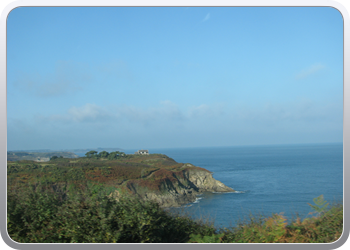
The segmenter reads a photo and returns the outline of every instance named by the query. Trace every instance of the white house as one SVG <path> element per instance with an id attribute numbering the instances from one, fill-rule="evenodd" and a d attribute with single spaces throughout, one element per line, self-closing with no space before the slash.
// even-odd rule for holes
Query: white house
<path id="1" fill-rule="evenodd" d="M 145 155 L 149 155 L 149 151 L 147 150 L 142 150 L 144 149 L 140 150 L 138 150 L 138 151 L 134 153 L 136 154 Z"/>

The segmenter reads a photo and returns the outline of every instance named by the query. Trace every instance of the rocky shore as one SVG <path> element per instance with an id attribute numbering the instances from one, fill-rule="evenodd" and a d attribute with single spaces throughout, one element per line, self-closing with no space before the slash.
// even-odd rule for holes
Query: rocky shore
<path id="1" fill-rule="evenodd" d="M 169 172 L 167 176 L 161 181 L 159 190 L 146 189 L 139 183 L 130 183 L 129 188 L 133 194 L 138 196 L 142 199 L 155 201 L 162 207 L 177 207 L 189 203 L 194 202 L 199 194 L 206 192 L 235 192 L 232 188 L 228 187 L 221 182 L 213 178 L 212 173 L 205 169 L 197 167 L 188 163 L 183 165 L 182 170 L 177 172 Z"/>

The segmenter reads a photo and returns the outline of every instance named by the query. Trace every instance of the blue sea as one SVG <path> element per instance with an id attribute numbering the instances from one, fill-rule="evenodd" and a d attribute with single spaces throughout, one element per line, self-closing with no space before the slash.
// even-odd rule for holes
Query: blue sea
<path id="1" fill-rule="evenodd" d="M 343 143 L 334 144 L 312 144 L 261 146 L 245 146 L 193 148 L 159 149 L 149 149 L 150 153 L 159 153 L 164 154 L 181 163 L 190 163 L 213 172 L 213 177 L 238 192 L 232 193 L 206 193 L 198 197 L 197 201 L 180 208 L 182 212 L 189 213 L 195 218 L 211 217 L 216 227 L 226 227 L 235 226 L 238 220 L 246 217 L 251 213 L 269 216 L 273 213 L 282 213 L 290 220 L 297 214 L 302 218 L 309 217 L 308 213 L 312 211 L 308 203 L 313 204 L 313 198 L 324 195 L 324 199 L 331 203 L 336 202 L 342 202 L 343 198 Z M 126 153 L 132 153 L 137 150 L 125 150 Z"/>

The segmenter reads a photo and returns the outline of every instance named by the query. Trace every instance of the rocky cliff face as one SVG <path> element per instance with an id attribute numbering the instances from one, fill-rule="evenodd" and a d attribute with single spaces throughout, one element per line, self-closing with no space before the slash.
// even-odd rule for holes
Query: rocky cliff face
<path id="1" fill-rule="evenodd" d="M 187 179 L 197 187 L 199 192 L 206 192 L 204 191 L 211 192 L 231 192 L 235 191 L 231 188 L 226 186 L 221 182 L 217 180 L 216 180 L 212 177 L 212 173 L 201 170 L 198 170 L 194 168 L 195 169 L 189 169 L 187 172 Z"/>
<path id="2" fill-rule="evenodd" d="M 143 183 L 130 183 L 129 188 L 133 193 L 146 200 L 152 200 L 158 203 L 162 207 L 177 207 L 195 201 L 198 194 L 205 192 L 234 192 L 232 188 L 226 186 L 221 182 L 213 178 L 211 172 L 202 168 L 196 167 L 191 164 L 184 164 L 181 171 L 173 172 L 168 172 L 166 177 L 163 178 L 159 185 L 159 189 L 157 190 L 146 189 L 140 186 Z"/>

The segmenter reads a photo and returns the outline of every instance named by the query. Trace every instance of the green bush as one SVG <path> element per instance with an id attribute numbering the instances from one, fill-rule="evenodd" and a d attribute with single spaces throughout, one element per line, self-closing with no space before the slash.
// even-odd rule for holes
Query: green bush
<path id="1" fill-rule="evenodd" d="M 131 196 L 122 197 L 119 202 L 108 197 L 111 191 L 90 185 L 80 189 L 73 189 L 68 186 L 55 189 L 44 185 L 36 185 L 29 189 L 13 190 L 8 193 L 8 203 L 7 224 L 9 236 L 15 241 L 23 243 L 75 243 L 105 243 L 122 242 L 127 243 L 150 242 L 161 242 L 165 243 L 178 242 L 188 242 L 190 234 L 195 232 L 208 233 L 213 233 L 215 229 L 201 224 L 186 217 L 172 216 L 160 208 L 156 203 L 143 201 Z"/>
<path id="2" fill-rule="evenodd" d="M 329 208 L 327 202 L 323 200 L 323 196 L 320 196 L 314 199 L 315 205 L 308 204 L 315 210 L 310 214 L 316 214 L 316 216 L 302 220 L 298 218 L 293 221 L 289 224 L 286 223 L 286 218 L 281 214 L 274 214 L 270 217 L 266 218 L 262 216 L 250 216 L 249 220 L 239 223 L 235 228 L 219 230 L 224 234 L 221 242 L 230 243 L 330 243 L 335 241 L 341 236 L 343 228 L 343 206 L 340 204 L 335 204 Z"/>

